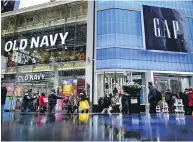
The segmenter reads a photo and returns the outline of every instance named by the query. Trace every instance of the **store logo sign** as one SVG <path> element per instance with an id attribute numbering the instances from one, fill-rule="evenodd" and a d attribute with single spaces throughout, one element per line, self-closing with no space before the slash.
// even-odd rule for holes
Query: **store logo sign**
<path id="1" fill-rule="evenodd" d="M 68 32 L 64 33 L 66 34 L 61 33 L 57 33 L 53 36 L 54 35 L 44 35 L 41 39 L 40 36 L 36 37 L 32 37 L 31 40 L 30 44 L 27 43 L 30 41 L 28 39 L 22 39 L 19 41 L 15 40 L 13 41 L 9 41 L 5 43 L 5 47 L 4 48 L 6 52 L 8 52 L 12 50 L 15 51 L 21 50 L 25 50 L 27 46 L 28 45 L 30 45 L 30 49 L 36 48 L 40 48 L 44 46 L 48 47 L 55 46 L 57 40 L 60 40 L 62 45 L 64 45 L 67 37 L 68 36 Z M 18 47 L 16 46 L 17 42 L 19 42 L 19 46 Z"/>
<path id="2" fill-rule="evenodd" d="M 160 20 L 159 18 L 155 18 L 153 19 L 154 27 L 154 32 L 156 37 L 164 37 L 171 38 L 171 32 L 173 32 L 174 38 L 175 39 L 177 39 L 177 33 L 179 30 L 179 25 L 178 21 L 174 20 L 172 20 L 172 31 L 170 31 L 169 27 L 168 29 L 168 24 L 167 20 L 164 20 L 164 31 L 165 31 L 162 36 L 160 25 Z"/>
<path id="3" fill-rule="evenodd" d="M 38 73 L 34 74 L 26 74 L 18 75 L 17 77 L 17 81 L 20 82 L 31 81 L 35 81 L 44 80 L 45 78 L 45 74 L 41 73 Z"/>
<path id="4" fill-rule="evenodd" d="M 184 11 L 175 9 L 159 7 L 156 7 L 143 5 L 142 15 L 143 21 L 144 46 L 145 46 L 147 50 L 158 50 L 162 51 L 183 52 L 190 52 L 190 49 L 187 44 L 188 38 L 186 23 L 186 17 Z"/>

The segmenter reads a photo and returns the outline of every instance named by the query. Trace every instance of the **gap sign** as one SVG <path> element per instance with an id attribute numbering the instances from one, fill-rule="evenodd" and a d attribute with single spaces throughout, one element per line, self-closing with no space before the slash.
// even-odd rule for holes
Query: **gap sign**
<path id="1" fill-rule="evenodd" d="M 190 52 L 187 43 L 188 39 L 186 25 L 186 19 L 184 11 L 180 10 L 158 7 L 147 6 L 143 5 L 142 15 L 143 23 L 144 34 L 145 46 L 147 50 L 160 50 L 164 51 L 183 52 Z"/>

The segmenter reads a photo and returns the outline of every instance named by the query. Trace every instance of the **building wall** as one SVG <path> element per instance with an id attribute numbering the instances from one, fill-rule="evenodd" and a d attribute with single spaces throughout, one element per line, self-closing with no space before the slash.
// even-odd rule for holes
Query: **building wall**
<path id="1" fill-rule="evenodd" d="M 144 50 L 143 41 L 142 23 L 141 16 L 141 8 L 143 4 L 146 5 L 169 8 L 180 9 L 184 10 L 186 15 L 186 20 L 188 35 L 188 39 L 187 43 L 189 48 L 192 53 L 193 51 L 193 1 L 177 1 L 179 2 L 171 1 L 142 1 L 144 2 L 136 1 L 97 1 L 97 14 L 96 21 L 97 25 L 96 36 L 96 70 L 107 69 L 125 69 L 148 70 L 168 71 L 189 72 L 193 72 L 193 54 L 191 53 L 184 54 L 184 53 L 159 52 L 155 52 Z"/>

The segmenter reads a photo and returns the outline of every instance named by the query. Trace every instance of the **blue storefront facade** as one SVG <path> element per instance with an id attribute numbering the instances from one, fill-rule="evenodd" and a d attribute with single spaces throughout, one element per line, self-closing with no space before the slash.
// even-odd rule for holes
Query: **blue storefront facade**
<path id="1" fill-rule="evenodd" d="M 102 86 L 106 83 L 108 83 L 112 91 L 117 82 L 119 87 L 126 80 L 130 80 L 146 86 L 142 93 L 141 104 L 147 104 L 147 95 L 148 91 L 147 84 L 148 81 L 153 81 L 163 94 L 168 88 L 177 93 L 183 91 L 184 88 L 193 86 L 193 23 L 193 1 L 110 1 L 98 0 L 95 5 L 95 57 L 96 61 L 95 70 L 95 82 L 97 86 L 95 93 L 94 103 L 97 103 L 97 99 L 99 98 L 106 88 Z M 188 53 L 178 52 L 146 50 L 144 42 L 145 36 L 143 26 L 143 22 L 142 5 L 170 8 L 173 9 L 179 9 L 185 12 L 185 21 L 187 29 L 187 35 L 186 44 L 189 51 Z M 180 90 L 176 90 L 176 88 L 180 88 Z"/>

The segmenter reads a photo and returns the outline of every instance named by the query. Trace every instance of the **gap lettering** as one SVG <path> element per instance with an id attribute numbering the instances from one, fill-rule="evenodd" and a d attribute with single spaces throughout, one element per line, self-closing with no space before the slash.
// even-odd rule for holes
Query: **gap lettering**
<path id="1" fill-rule="evenodd" d="M 171 36 L 171 32 L 173 32 L 174 36 L 174 39 L 178 39 L 177 34 L 177 33 L 179 30 L 179 25 L 178 21 L 174 20 L 172 20 L 173 30 L 173 31 L 170 31 L 169 27 L 168 29 L 168 24 L 167 20 L 164 20 L 164 28 L 163 33 L 161 32 L 160 25 L 160 19 L 156 18 L 153 19 L 154 27 L 154 32 L 156 37 L 163 37 L 172 38 Z"/>

